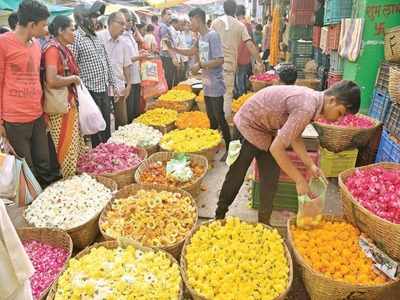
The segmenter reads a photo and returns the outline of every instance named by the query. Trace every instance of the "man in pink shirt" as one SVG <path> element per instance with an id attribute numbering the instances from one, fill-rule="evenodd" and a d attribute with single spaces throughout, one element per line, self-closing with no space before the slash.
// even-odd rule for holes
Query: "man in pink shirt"
<path id="1" fill-rule="evenodd" d="M 279 178 L 279 167 L 296 182 L 296 188 L 299 195 L 309 194 L 310 190 L 307 182 L 300 172 L 292 163 L 285 151 L 290 145 L 314 176 L 320 176 L 320 171 L 307 154 L 301 135 L 307 125 L 317 118 L 322 117 L 328 120 L 335 121 L 348 113 L 357 113 L 360 105 L 360 89 L 353 81 L 342 81 L 323 92 L 318 92 L 306 87 L 294 86 L 274 86 L 263 89 L 254 95 L 239 111 L 234 118 L 234 122 L 243 139 L 240 153 L 237 159 L 230 167 L 222 187 L 216 212 L 216 219 L 223 219 L 242 185 L 248 168 L 255 157 L 260 171 L 261 200 L 258 217 L 260 222 L 269 224 L 272 211 L 272 205 Z"/>
<path id="2" fill-rule="evenodd" d="M 18 155 L 25 158 L 32 171 L 42 186 L 46 186 L 55 179 L 50 174 L 50 163 L 48 142 L 41 101 L 42 97 L 42 90 L 40 80 L 40 73 L 41 51 L 39 43 L 32 39 L 45 36 L 47 32 L 47 20 L 49 13 L 46 6 L 34 0 L 24 0 L 19 6 L 18 13 L 18 24 L 14 32 L 10 32 L 0 36 L 0 137 L 6 137 Z"/>

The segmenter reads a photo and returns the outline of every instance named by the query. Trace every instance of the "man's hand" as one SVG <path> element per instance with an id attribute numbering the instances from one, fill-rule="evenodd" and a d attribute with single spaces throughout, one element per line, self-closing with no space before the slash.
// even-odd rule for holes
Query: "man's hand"
<path id="1" fill-rule="evenodd" d="M 122 92 L 122 99 L 125 100 L 128 98 L 131 92 L 131 86 L 129 86 L 125 88 Z"/>
<path id="2" fill-rule="evenodd" d="M 308 168 L 313 177 L 317 178 L 321 176 L 325 176 L 324 175 L 321 169 L 319 168 L 314 164 L 313 164 Z"/>
<path id="3" fill-rule="evenodd" d="M 200 69 L 200 68 L 199 64 L 194 64 L 191 68 L 192 75 L 193 73 L 194 75 L 199 73 Z"/>
<path id="4" fill-rule="evenodd" d="M 296 183 L 296 188 L 298 195 L 308 195 L 312 192 L 311 191 L 307 182 L 304 178 L 303 179 L 297 182 Z"/>
<path id="5" fill-rule="evenodd" d="M 0 125 L 0 138 L 4 137 L 2 138 L 7 138 L 6 133 L 6 131 L 4 125 Z"/>
<path id="6" fill-rule="evenodd" d="M 74 74 L 72 79 L 74 84 L 76 85 L 80 85 L 81 83 L 81 78 L 80 80 L 79 76 L 75 75 Z"/>
<path id="7" fill-rule="evenodd" d="M 175 66 L 175 67 L 179 68 L 180 64 L 178 60 L 176 58 L 172 58 L 173 63 Z"/>
<path id="8" fill-rule="evenodd" d="M 171 50 L 173 50 L 173 47 L 171 41 L 167 39 L 166 39 L 162 41 L 167 48 Z"/>

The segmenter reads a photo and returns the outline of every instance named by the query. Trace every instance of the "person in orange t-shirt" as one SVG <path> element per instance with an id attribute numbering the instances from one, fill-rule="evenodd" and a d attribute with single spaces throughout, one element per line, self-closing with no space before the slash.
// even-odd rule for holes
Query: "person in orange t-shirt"
<path id="1" fill-rule="evenodd" d="M 32 39 L 43 37 L 47 32 L 47 20 L 49 13 L 46 6 L 34 0 L 24 0 L 18 7 L 18 24 L 14 32 L 5 33 L 0 36 L 0 137 L 5 137 L 19 156 L 24 157 L 36 178 L 44 188 L 58 177 L 51 175 L 50 168 L 49 149 L 45 122 L 43 116 L 42 101 L 42 90 L 40 79 L 41 50 L 38 42 Z"/>

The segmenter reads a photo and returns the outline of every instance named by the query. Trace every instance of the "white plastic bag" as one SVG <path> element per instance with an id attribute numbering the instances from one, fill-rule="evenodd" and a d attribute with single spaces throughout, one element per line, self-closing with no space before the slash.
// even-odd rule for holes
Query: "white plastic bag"
<path id="1" fill-rule="evenodd" d="M 241 140 L 235 140 L 230 142 L 228 150 L 228 155 L 226 160 L 226 164 L 229 166 L 230 166 L 236 161 L 239 156 L 242 145 L 240 141 Z"/>
<path id="2" fill-rule="evenodd" d="M 90 135 L 95 134 L 106 129 L 106 123 L 104 119 L 100 110 L 90 94 L 86 87 L 82 83 L 77 86 L 78 99 L 79 105 L 79 122 L 82 134 L 85 135 Z"/>
<path id="3" fill-rule="evenodd" d="M 15 156 L 11 155 L 0 153 L 0 198 L 4 198 L 11 199 L 15 197 L 16 193 L 16 183 L 17 185 L 16 173 Z"/>

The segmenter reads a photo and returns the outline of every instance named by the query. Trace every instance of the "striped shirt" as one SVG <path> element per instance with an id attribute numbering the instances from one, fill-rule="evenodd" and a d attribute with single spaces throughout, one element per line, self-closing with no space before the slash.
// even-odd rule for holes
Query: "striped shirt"
<path id="1" fill-rule="evenodd" d="M 100 93 L 107 92 L 110 86 L 116 89 L 116 82 L 110 61 L 104 46 L 97 36 L 88 35 L 79 27 L 75 35 L 75 43 L 73 44 L 71 49 L 74 54 L 80 70 L 80 78 L 89 91 Z"/>

